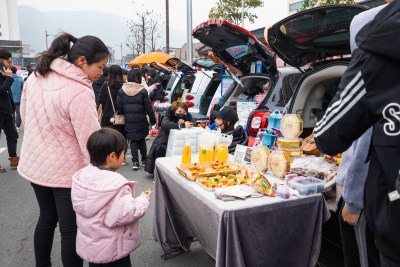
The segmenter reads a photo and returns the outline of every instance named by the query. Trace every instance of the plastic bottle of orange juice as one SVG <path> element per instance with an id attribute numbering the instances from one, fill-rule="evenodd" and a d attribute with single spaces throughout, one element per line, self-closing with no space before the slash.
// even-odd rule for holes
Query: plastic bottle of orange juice
<path id="1" fill-rule="evenodd" d="M 191 162 L 191 146 L 190 141 L 187 140 L 185 143 L 184 150 L 183 148 L 182 160 L 182 164 L 190 164 Z"/>
<path id="2" fill-rule="evenodd" d="M 220 144 L 216 146 L 216 160 L 218 161 L 225 162 L 223 163 L 227 162 L 228 158 L 228 146 L 226 145 Z"/>

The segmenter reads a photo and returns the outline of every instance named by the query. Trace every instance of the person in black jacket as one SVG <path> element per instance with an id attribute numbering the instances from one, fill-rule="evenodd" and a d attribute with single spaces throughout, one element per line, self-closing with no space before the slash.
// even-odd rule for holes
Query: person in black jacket
<path id="1" fill-rule="evenodd" d="M 17 145 L 18 135 L 13 116 L 15 112 L 15 107 L 11 89 L 11 86 L 14 81 L 12 77 L 13 74 L 11 70 L 12 64 L 12 54 L 8 51 L 4 49 L 0 49 L 0 116 L 0 133 L 2 129 L 6 136 L 8 153 L 10 162 L 10 169 L 16 169 L 18 165 L 19 159 L 17 156 Z M 0 167 L 0 172 L 5 172 L 6 170 L 2 167 Z"/>
<path id="2" fill-rule="evenodd" d="M 233 139 L 232 142 L 228 148 L 229 153 L 233 153 L 235 150 L 238 144 L 247 146 L 248 141 L 248 137 L 243 127 L 239 124 L 235 129 L 234 126 L 238 119 L 238 115 L 235 109 L 229 106 L 224 106 L 221 111 L 213 111 L 213 116 L 216 117 L 215 121 L 216 129 L 220 129 L 223 134 L 232 135 Z"/>
<path id="3" fill-rule="evenodd" d="M 93 82 L 92 86 L 94 91 L 95 96 L 96 106 L 98 109 L 99 105 L 99 98 L 100 90 L 102 86 L 106 80 L 108 75 L 109 69 L 106 65 L 103 69 L 103 75 L 100 76 L 97 80 Z"/>
<path id="4" fill-rule="evenodd" d="M 321 152 L 332 155 L 344 151 L 369 128 L 373 127 L 369 156 L 370 163 L 364 191 L 364 212 L 369 227 L 374 233 L 376 245 L 381 254 L 381 266 L 400 266 L 400 131 L 400 55 L 399 51 L 400 43 L 400 0 L 395 0 L 377 14 L 374 20 L 364 26 L 356 36 L 357 49 L 353 52 L 351 62 L 341 80 L 338 91 L 325 115 L 317 124 L 314 130 L 314 135 L 317 146 Z"/>
<path id="5" fill-rule="evenodd" d="M 164 89 L 162 85 L 162 81 L 159 78 L 159 76 L 156 70 L 152 69 L 151 69 L 144 75 L 147 75 L 147 84 L 149 87 L 155 84 L 157 85 L 155 89 L 150 92 L 150 100 L 153 101 L 157 101 L 164 102 L 165 94 Z"/>
<path id="6" fill-rule="evenodd" d="M 175 129 L 189 128 L 193 127 L 193 123 L 191 122 L 193 119 L 192 115 L 188 112 L 188 108 L 187 104 L 183 102 L 175 101 L 167 111 L 165 115 L 162 120 L 159 134 L 153 142 L 148 155 L 145 168 L 145 171 L 151 174 L 155 173 L 154 172 L 155 164 L 156 159 L 160 157 L 165 157 L 167 148 L 170 130 Z"/>
<path id="7" fill-rule="evenodd" d="M 123 83 L 122 68 L 117 65 L 110 66 L 108 76 L 106 81 L 101 87 L 99 97 L 99 104 L 102 104 L 102 108 L 103 116 L 101 124 L 102 127 L 111 127 L 117 130 L 125 136 L 124 127 L 123 125 L 113 125 L 110 121 L 111 118 L 113 118 L 114 114 L 113 104 L 116 105 L 116 101 L 118 90 L 122 88 Z"/>
<path id="8" fill-rule="evenodd" d="M 138 149 L 140 149 L 142 166 L 145 166 L 147 155 L 147 149 L 145 137 L 149 134 L 149 126 L 146 115 L 148 115 L 152 125 L 156 124 L 156 120 L 147 91 L 141 84 L 141 74 L 139 70 L 133 69 L 128 72 L 128 82 L 124 84 L 117 94 L 116 107 L 119 114 L 123 114 L 125 117 L 125 131 L 126 137 L 130 142 L 133 165 L 133 170 L 136 170 L 140 168 L 139 162 Z"/>

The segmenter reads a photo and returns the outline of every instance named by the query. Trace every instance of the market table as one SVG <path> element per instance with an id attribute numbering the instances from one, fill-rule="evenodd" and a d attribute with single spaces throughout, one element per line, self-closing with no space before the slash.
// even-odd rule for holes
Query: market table
<path id="1" fill-rule="evenodd" d="M 225 202 L 215 197 L 214 192 L 209 192 L 194 182 L 188 180 L 178 173 L 176 166 L 180 164 L 181 157 L 157 158 L 154 175 L 155 183 L 155 204 L 153 216 L 152 234 L 155 241 L 159 242 L 163 251 L 162 258 L 167 259 L 189 251 L 193 238 L 197 238 L 205 251 L 216 260 L 216 266 L 314 266 L 319 255 L 323 223 L 328 220 L 330 215 L 324 199 L 320 193 L 306 197 L 292 197 L 287 200 L 277 197 L 249 198 L 245 200 L 229 201 Z"/>

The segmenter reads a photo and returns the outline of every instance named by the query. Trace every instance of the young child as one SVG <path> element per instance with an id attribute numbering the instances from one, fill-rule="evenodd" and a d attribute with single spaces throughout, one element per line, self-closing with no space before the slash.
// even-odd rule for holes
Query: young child
<path id="1" fill-rule="evenodd" d="M 126 141 L 122 134 L 112 128 L 104 128 L 93 133 L 89 138 L 87 144 L 91 164 L 75 173 L 73 177 L 71 197 L 76 216 L 78 230 L 76 240 L 76 249 L 79 256 L 89 262 L 89 267 L 100 266 L 131 266 L 129 254 L 140 245 L 139 219 L 144 216 L 149 206 L 150 190 L 142 193 L 139 197 L 134 198 L 134 188 L 137 182 L 129 181 L 115 171 L 120 167 L 124 159 L 124 152 L 126 148 Z"/>

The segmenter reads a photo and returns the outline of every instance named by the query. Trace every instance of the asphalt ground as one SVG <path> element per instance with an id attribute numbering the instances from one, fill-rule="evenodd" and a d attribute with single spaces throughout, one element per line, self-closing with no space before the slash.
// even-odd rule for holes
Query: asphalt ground
<path id="1" fill-rule="evenodd" d="M 0 155 L 0 165 L 6 168 L 7 172 L 0 174 L 0 267 L 16 267 L 35 266 L 34 252 L 33 247 L 33 236 L 39 213 L 38 205 L 34 193 L 33 189 L 29 182 L 20 176 L 17 171 L 9 169 L 8 153 L 6 149 Z M 131 259 L 133 266 L 171 266 L 175 267 L 184 266 L 189 266 L 194 267 L 199 266 L 206 267 L 215 265 L 215 261 L 203 250 L 199 242 L 194 242 L 191 247 L 191 251 L 174 258 L 168 260 L 164 260 L 160 257 L 162 253 L 160 245 L 151 238 L 151 230 L 153 210 L 153 198 L 151 198 L 151 205 L 146 215 L 140 220 L 141 240 L 142 241 L 140 247 L 131 253 Z M 135 194 L 139 194 L 148 189 L 154 190 L 153 176 L 145 172 L 142 168 L 136 171 L 132 171 L 132 164 L 130 154 L 127 155 L 128 164 L 120 168 L 118 172 L 128 179 L 138 181 L 138 183 L 135 189 Z M 61 255 L 60 233 L 57 227 L 55 234 L 52 253 L 52 262 L 55 267 L 62 266 Z M 3 131 L 0 141 L 0 148 L 6 148 L 6 140 Z M 21 131 L 18 143 L 18 152 L 22 144 L 23 134 Z M 153 137 L 147 143 L 148 149 L 150 148 Z M 83 266 L 89 266 L 86 262 Z"/>

